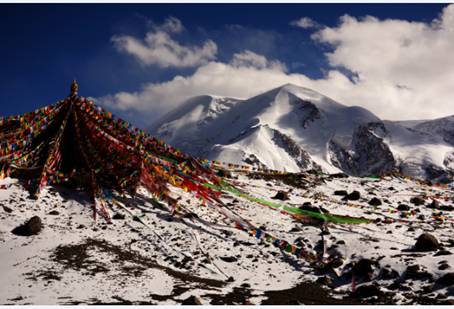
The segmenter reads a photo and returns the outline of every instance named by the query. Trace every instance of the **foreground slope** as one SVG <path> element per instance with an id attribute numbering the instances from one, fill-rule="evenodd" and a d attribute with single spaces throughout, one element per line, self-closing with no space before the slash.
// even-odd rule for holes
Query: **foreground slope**
<path id="1" fill-rule="evenodd" d="M 454 133 L 452 119 L 424 122 L 411 127 L 400 122 L 383 121 L 364 108 L 353 106 L 346 106 L 332 100 L 312 90 L 288 84 L 246 100 L 208 96 L 197 97 L 190 100 L 181 108 L 169 114 L 151 128 L 151 132 L 173 145 L 193 155 L 205 158 L 239 164 L 248 163 L 273 169 L 293 172 L 318 169 L 328 172 L 336 172 L 340 171 L 359 176 L 381 174 L 393 171 L 400 171 L 409 176 L 434 179 L 451 177 L 453 170 L 453 150 L 452 137 Z"/>
<path id="2" fill-rule="evenodd" d="M 372 223 L 352 226 L 331 224 L 322 232 L 320 222 L 300 222 L 259 204 L 225 194 L 221 197 L 231 210 L 277 236 L 296 244 L 303 244 L 317 252 L 324 252 L 328 263 L 325 268 L 299 260 L 235 228 L 232 222 L 219 216 L 218 212 L 210 207 L 201 206 L 199 201 L 188 194 L 182 200 L 182 216 L 170 216 L 167 209 L 153 201 L 145 190 L 140 189 L 134 199 L 128 196 L 121 199 L 128 211 L 113 203 L 107 207 L 115 213 L 112 224 L 92 221 L 89 197 L 82 193 L 49 187 L 44 190 L 39 201 L 29 199 L 28 194 L 14 179 L 0 181 L 0 285 L 0 304 L 179 304 L 197 295 L 203 304 L 356 304 L 361 302 L 395 304 L 448 304 L 454 301 L 453 269 L 454 265 L 452 230 L 454 226 L 453 188 L 430 187 L 402 178 L 371 179 L 365 178 L 340 178 L 310 174 L 292 176 L 252 174 L 234 176 L 230 181 L 253 196 L 297 207 L 321 209 L 333 213 L 368 217 Z M 43 229 L 37 236 L 17 236 L 10 231 L 36 214 L 43 222 Z M 440 244 L 429 251 L 414 250 L 416 239 L 425 232 L 431 233 Z M 354 201 L 344 201 L 341 196 L 332 194 L 337 190 L 359 191 L 361 197 Z M 288 192 L 289 201 L 271 199 L 279 191 Z M 372 206 L 367 203 L 373 198 L 381 199 L 381 205 Z M 352 294 L 352 275 L 356 286 L 356 292 Z M 410 202 L 419 197 L 418 205 Z M 294 176 L 299 182 L 295 187 Z"/>

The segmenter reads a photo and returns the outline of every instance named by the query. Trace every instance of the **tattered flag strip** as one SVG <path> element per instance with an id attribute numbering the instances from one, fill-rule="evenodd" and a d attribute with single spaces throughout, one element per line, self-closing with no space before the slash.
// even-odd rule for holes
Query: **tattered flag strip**
<path id="1" fill-rule="evenodd" d="M 329 214 L 325 214 L 312 211 L 305 210 L 283 204 L 280 204 L 255 197 L 249 195 L 224 181 L 222 181 L 220 186 L 216 186 L 211 184 L 204 184 L 206 186 L 219 191 L 226 191 L 231 193 L 236 196 L 247 199 L 252 202 L 255 202 L 261 205 L 267 206 L 272 209 L 279 211 L 297 218 L 301 220 L 301 217 L 310 217 L 322 220 L 323 221 L 342 224 L 355 224 L 370 223 L 371 220 L 364 218 L 358 218 L 347 216 Z"/>

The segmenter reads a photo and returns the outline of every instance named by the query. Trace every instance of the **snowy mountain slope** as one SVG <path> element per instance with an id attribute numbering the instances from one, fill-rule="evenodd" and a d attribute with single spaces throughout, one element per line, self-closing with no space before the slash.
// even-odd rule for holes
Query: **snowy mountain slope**
<path id="1" fill-rule="evenodd" d="M 427 132 L 441 137 L 448 143 L 454 147 L 454 115 L 451 116 L 432 120 L 431 120 L 420 123 L 414 126 L 413 129 L 423 132 Z"/>
<path id="2" fill-rule="evenodd" d="M 166 141 L 178 144 L 182 148 L 188 149 L 190 153 L 197 153 L 198 149 L 203 149 L 210 145 L 210 139 L 216 138 L 216 134 L 201 136 L 201 129 L 218 120 L 217 118 L 224 112 L 229 110 L 239 99 L 210 96 L 199 96 L 190 99 L 180 108 L 171 112 L 162 118 L 160 122 L 157 123 L 148 130 L 152 132 L 159 130 L 160 134 Z M 221 128 L 217 128 L 217 131 Z M 212 133 L 216 133 L 214 130 Z M 198 136 L 201 138 L 196 138 Z"/>
<path id="3" fill-rule="evenodd" d="M 399 122 L 383 121 L 367 110 L 360 107 L 343 105 L 310 89 L 288 84 L 245 100 L 208 96 L 197 97 L 189 100 L 183 107 L 169 114 L 153 127 L 150 131 L 167 142 L 183 150 L 196 156 L 233 163 L 262 165 L 272 169 L 294 172 L 302 170 L 319 169 L 329 172 L 337 172 L 342 171 L 352 175 L 362 176 L 400 170 L 409 175 L 424 178 L 444 177 L 452 171 L 454 153 L 452 141 L 454 141 L 453 117 L 421 122 Z"/>

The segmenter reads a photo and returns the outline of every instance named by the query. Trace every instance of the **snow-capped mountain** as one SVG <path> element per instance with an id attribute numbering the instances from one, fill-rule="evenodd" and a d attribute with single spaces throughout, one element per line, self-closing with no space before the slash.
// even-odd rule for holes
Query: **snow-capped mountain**
<path id="1" fill-rule="evenodd" d="M 294 172 L 315 169 L 319 169 L 328 172 L 343 172 L 355 176 L 375 175 L 396 170 L 408 175 L 423 178 L 450 178 L 454 170 L 454 116 L 428 121 L 398 122 L 384 121 L 366 109 L 355 106 L 345 106 L 310 89 L 288 84 L 245 100 L 224 97 L 202 96 L 190 99 L 183 106 L 167 115 L 151 129 L 151 133 L 186 152 L 195 156 L 232 163 L 262 165 L 272 169 Z"/>

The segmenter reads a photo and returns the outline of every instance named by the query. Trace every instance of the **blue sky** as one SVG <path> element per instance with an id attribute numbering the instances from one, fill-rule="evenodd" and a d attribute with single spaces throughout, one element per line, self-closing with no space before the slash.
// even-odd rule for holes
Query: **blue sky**
<path id="1" fill-rule="evenodd" d="M 170 16 L 179 19 L 184 29 L 171 34 L 173 39 L 183 46 L 202 46 L 208 39 L 216 44 L 216 54 L 209 60 L 227 64 L 236 53 L 250 51 L 267 59 L 274 59 L 286 67 L 286 74 L 301 74 L 312 79 L 322 79 L 333 66 L 327 59 L 326 54 L 337 47 L 331 42 L 316 40 L 311 36 L 322 27 L 334 28 L 339 26 L 339 18 L 346 14 L 359 20 L 368 14 L 380 20 L 394 19 L 429 24 L 441 14 L 445 4 L 246 4 L 146 4 L 139 5 L 125 4 L 42 4 L 38 5 L 22 4 L 0 4 L 0 35 L 2 42 L 0 50 L 0 114 L 5 115 L 21 113 L 52 103 L 67 95 L 69 84 L 75 76 L 79 82 L 82 95 L 100 98 L 120 92 L 137 94 L 147 85 L 170 81 L 175 75 L 192 76 L 203 64 L 180 66 L 162 66 L 151 63 L 144 63 L 130 52 L 121 51 L 111 39 L 116 36 L 125 36 L 142 40 L 149 31 L 157 31 Z M 306 16 L 318 24 L 318 29 L 292 26 L 291 22 Z M 143 120 L 112 102 L 112 107 L 125 117 L 143 124 Z M 350 78 L 358 73 L 343 63 L 338 69 Z"/>

